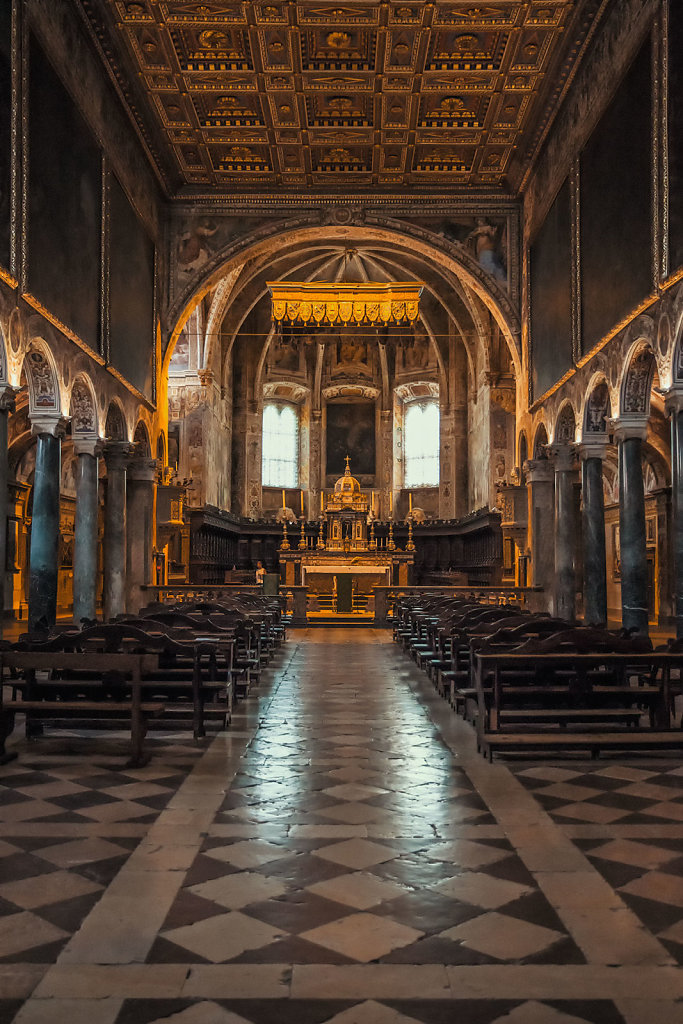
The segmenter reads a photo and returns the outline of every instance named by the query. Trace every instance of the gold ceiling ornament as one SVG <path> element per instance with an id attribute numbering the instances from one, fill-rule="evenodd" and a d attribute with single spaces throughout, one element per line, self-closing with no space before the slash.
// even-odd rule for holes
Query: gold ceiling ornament
<path id="1" fill-rule="evenodd" d="M 272 298 L 272 315 L 275 322 L 282 324 L 345 325 L 375 324 L 379 326 L 411 324 L 417 320 L 419 311 L 419 301 L 423 288 L 422 283 L 402 282 L 387 284 L 365 283 L 267 282 Z"/>

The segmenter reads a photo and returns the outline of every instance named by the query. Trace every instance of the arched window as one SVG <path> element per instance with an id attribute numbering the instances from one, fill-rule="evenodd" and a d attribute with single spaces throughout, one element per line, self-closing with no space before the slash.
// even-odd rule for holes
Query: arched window
<path id="1" fill-rule="evenodd" d="M 262 485 L 286 488 L 296 488 L 299 484 L 299 432 L 298 411 L 296 407 L 285 403 L 269 402 L 264 405 L 263 414 L 262 453 Z"/>
<path id="2" fill-rule="evenodd" d="M 439 404 L 437 400 L 421 402 L 415 401 L 407 404 L 404 416 L 404 487 L 435 486 L 439 485 L 439 453 L 440 449 Z"/>

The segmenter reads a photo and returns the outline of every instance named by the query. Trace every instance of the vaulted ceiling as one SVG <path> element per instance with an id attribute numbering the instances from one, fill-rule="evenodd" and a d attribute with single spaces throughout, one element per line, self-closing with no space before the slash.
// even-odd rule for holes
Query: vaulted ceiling
<path id="1" fill-rule="evenodd" d="M 394 192 L 460 189 L 468 194 L 516 194 L 606 0 L 437 0 L 433 2 L 306 0 L 274 0 L 270 3 L 217 0 L 78 0 L 169 195 L 223 195 L 238 190 L 300 192 L 310 189 L 343 193 L 370 188 Z"/>

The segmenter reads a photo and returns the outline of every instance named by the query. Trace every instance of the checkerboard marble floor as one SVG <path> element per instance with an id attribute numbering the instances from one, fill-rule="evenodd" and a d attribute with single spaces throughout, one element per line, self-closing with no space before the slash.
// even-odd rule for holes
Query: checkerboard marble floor
<path id="1" fill-rule="evenodd" d="M 18 760 L 0 768 L 0 1024 L 158 1024 L 413 1024 L 578 1024 L 683 1024 L 683 770 L 674 759 L 493 763 L 476 754 L 472 730 L 436 697 L 423 676 L 380 631 L 320 629 L 294 632 L 256 694 L 238 707 L 231 728 L 197 749 L 180 733 L 152 738 L 154 757 L 144 770 L 122 770 L 123 759 L 98 747 L 84 755 L 65 738 L 31 743 L 15 738 Z"/>

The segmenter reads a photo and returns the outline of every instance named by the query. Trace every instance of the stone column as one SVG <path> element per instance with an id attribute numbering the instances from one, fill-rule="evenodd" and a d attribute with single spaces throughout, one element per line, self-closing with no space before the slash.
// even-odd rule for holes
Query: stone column
<path id="1" fill-rule="evenodd" d="M 31 415 L 32 429 L 37 438 L 36 463 L 33 490 L 33 503 L 30 548 L 29 589 L 29 631 L 55 625 L 58 583 L 60 520 L 61 438 L 64 432 L 65 420 L 58 414 L 35 414 Z"/>
<path id="2" fill-rule="evenodd" d="M 647 422 L 641 417 L 622 417 L 614 422 L 614 435 L 618 445 L 621 586 L 622 606 L 622 623 L 625 628 L 635 627 L 639 633 L 648 634 L 647 586 L 648 582 L 642 445 L 647 436 Z"/>
<path id="3" fill-rule="evenodd" d="M 576 457 L 573 445 L 567 444 L 558 444 L 551 446 L 550 451 L 554 461 L 555 477 L 555 575 L 554 615 L 572 622 L 576 613 L 576 583 L 575 560 L 577 533 L 576 527 L 574 491 L 576 480 Z"/>
<path id="4" fill-rule="evenodd" d="M 606 434 L 591 438 L 580 445 L 579 451 L 582 462 L 582 495 L 583 513 L 582 517 L 584 564 L 583 587 L 584 623 L 592 625 L 605 624 L 607 619 L 606 555 L 603 477 L 603 461 L 607 439 Z"/>
<path id="5" fill-rule="evenodd" d="M 14 411 L 15 395 L 14 389 L 8 386 L 3 386 L 0 390 L 0 637 L 2 633 L 2 628 L 4 619 L 5 603 L 7 556 L 7 526 L 9 501 L 8 490 L 8 421 L 9 413 Z"/>
<path id="6" fill-rule="evenodd" d="M 126 612 L 136 614 L 149 599 L 140 587 L 154 582 L 153 567 L 156 485 L 158 466 L 157 459 L 135 457 L 130 460 L 127 473 L 126 514 L 127 523 L 126 538 L 126 575 L 125 598 Z"/>
<path id="7" fill-rule="evenodd" d="M 98 494 L 98 458 L 101 442 L 97 436 L 84 436 L 74 435 L 74 451 L 77 456 L 75 530 L 74 537 L 73 610 L 74 622 L 79 623 L 83 618 L 96 619 L 98 513 L 99 509 Z"/>
<path id="8" fill-rule="evenodd" d="M 671 497 L 672 513 L 672 538 L 674 609 L 677 638 L 683 637 L 683 388 L 679 387 L 669 391 L 666 397 L 666 409 L 671 418 L 671 447 L 672 481 Z"/>
<path id="9" fill-rule="evenodd" d="M 106 445 L 105 456 L 107 475 L 107 485 L 105 505 L 104 546 L 103 614 L 105 622 L 124 612 L 125 606 L 126 560 L 126 485 L 127 465 L 133 448 L 128 442 L 111 442 Z"/>
<path id="10" fill-rule="evenodd" d="M 395 505 L 398 492 L 395 487 L 394 474 L 393 411 L 389 409 L 380 409 L 379 443 L 378 447 L 379 457 L 376 476 L 379 486 L 378 504 L 375 508 L 379 519 L 389 520 L 390 492 L 393 492 L 393 504 Z"/>
<path id="11" fill-rule="evenodd" d="M 529 512 L 528 516 L 529 546 L 531 552 L 532 570 L 531 586 L 544 588 L 550 602 L 554 571 L 554 539 L 553 535 L 554 517 L 554 471 L 552 463 L 547 459 L 533 459 L 527 461 L 524 467 L 528 484 Z"/>

